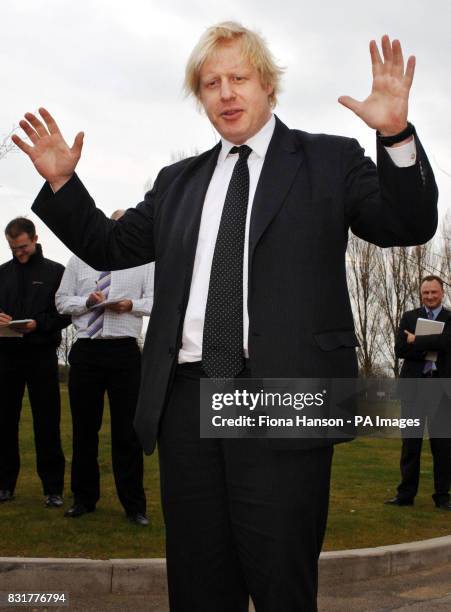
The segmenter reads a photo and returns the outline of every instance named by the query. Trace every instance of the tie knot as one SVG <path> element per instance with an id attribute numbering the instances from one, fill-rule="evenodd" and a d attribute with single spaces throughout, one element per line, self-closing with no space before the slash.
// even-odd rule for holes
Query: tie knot
<path id="1" fill-rule="evenodd" d="M 252 151 L 252 150 L 249 146 L 245 145 L 240 145 L 242 146 L 235 146 L 230 150 L 230 154 L 238 153 L 239 155 L 239 159 L 242 160 L 242 159 L 247 160 L 247 159 Z"/>

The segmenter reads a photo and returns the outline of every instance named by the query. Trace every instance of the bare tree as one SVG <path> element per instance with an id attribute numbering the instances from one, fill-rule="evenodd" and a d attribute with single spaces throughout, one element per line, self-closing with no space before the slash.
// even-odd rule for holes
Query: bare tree
<path id="1" fill-rule="evenodd" d="M 201 152 L 196 148 L 194 148 L 191 153 L 189 153 L 183 150 L 178 150 L 171 152 L 170 157 L 170 163 L 174 163 L 190 157 L 196 156 Z M 144 192 L 146 193 L 152 190 L 153 184 L 153 180 L 149 177 L 144 184 Z"/>
<path id="2" fill-rule="evenodd" d="M 439 274 L 445 283 L 449 288 L 451 285 L 451 211 L 448 210 L 442 222 L 440 229 L 440 238 L 439 253 L 440 257 Z"/>
<path id="3" fill-rule="evenodd" d="M 361 347 L 357 352 L 360 372 L 365 377 L 375 376 L 379 369 L 378 365 L 381 320 L 378 311 L 378 296 L 376 282 L 376 276 L 377 258 L 381 256 L 380 250 L 374 245 L 363 241 L 353 235 L 348 242 L 347 260 L 348 282 L 351 301 L 355 312 L 356 332 Z"/>
<path id="4" fill-rule="evenodd" d="M 417 308 L 421 302 L 420 295 L 420 286 L 422 278 L 426 275 L 440 272 L 439 268 L 441 259 L 434 251 L 434 243 L 429 242 L 424 245 L 412 247 L 396 247 L 384 250 L 382 257 L 378 260 L 377 283 L 379 298 L 379 303 L 383 324 L 381 328 L 381 349 L 384 357 L 395 377 L 399 375 L 399 364 L 394 353 L 394 343 L 402 314 L 409 309 Z"/>
<path id="5" fill-rule="evenodd" d="M 413 269 L 409 265 L 409 254 L 407 248 L 395 247 L 384 250 L 377 261 L 376 281 L 378 294 L 379 315 L 381 319 L 381 356 L 396 378 L 399 374 L 399 365 L 394 352 L 394 342 L 401 317 L 410 304 L 411 287 L 413 283 L 409 277 Z"/>
<path id="6" fill-rule="evenodd" d="M 413 271 L 409 279 L 411 283 L 410 290 L 411 303 L 416 307 L 421 300 L 420 289 L 421 282 L 424 276 L 432 274 L 440 274 L 441 270 L 441 256 L 436 251 L 438 244 L 432 241 L 423 245 L 417 246 L 410 249 L 408 257 Z"/>
<path id="7" fill-rule="evenodd" d="M 75 341 L 75 330 L 73 326 L 74 325 L 70 325 L 62 330 L 62 340 L 58 349 L 58 359 L 64 366 L 68 366 L 68 359 L 70 351 Z"/>
<path id="8" fill-rule="evenodd" d="M 191 154 L 183 150 L 179 150 L 171 152 L 170 159 L 171 163 L 174 163 L 178 161 L 199 155 L 200 151 L 196 148 L 192 148 Z"/>
<path id="9" fill-rule="evenodd" d="M 145 194 L 153 189 L 153 181 L 151 177 L 150 177 L 145 181 L 144 186 L 144 192 Z"/>
<path id="10" fill-rule="evenodd" d="M 358 353 L 360 371 L 363 376 L 373 376 L 385 369 L 397 378 L 400 368 L 394 352 L 394 346 L 397 332 L 402 314 L 407 310 L 418 307 L 421 303 L 420 286 L 423 277 L 430 274 L 438 274 L 443 278 L 445 285 L 451 286 L 451 211 L 445 217 L 441 225 L 440 236 L 424 245 L 413 247 L 398 247 L 382 249 L 364 242 L 353 236 L 349 240 L 347 259 L 347 268 L 349 289 L 356 322 L 356 333 L 361 346 Z"/>
<path id="11" fill-rule="evenodd" d="M 11 137 L 18 128 L 18 126 L 14 126 L 11 130 L 6 136 L 4 136 L 0 142 L 0 160 L 6 157 L 11 151 L 15 149 L 15 144 L 11 141 Z"/>

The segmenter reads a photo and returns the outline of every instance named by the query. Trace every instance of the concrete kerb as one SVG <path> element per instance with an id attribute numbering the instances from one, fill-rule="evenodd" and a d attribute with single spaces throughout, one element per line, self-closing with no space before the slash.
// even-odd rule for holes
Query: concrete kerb
<path id="1" fill-rule="evenodd" d="M 379 547 L 327 552 L 321 554 L 320 561 L 320 580 L 322 584 L 345 583 L 377 577 L 393 576 L 413 571 L 451 564 L 451 536 L 446 536 L 420 541 Z"/>
<path id="2" fill-rule="evenodd" d="M 109 593 L 158 594 L 166 593 L 166 559 L 113 559 L 107 560 L 40 558 L 18 558 L 0 558 L 0 591 L 17 591 L 38 592 L 49 591 L 68 592 L 74 594 L 92 593 L 105 594 Z M 320 559 L 320 584 L 347 583 L 376 577 L 391 576 L 422 569 L 451 564 L 451 535 L 422 541 L 381 547 L 328 552 L 322 553 Z"/>
<path id="3" fill-rule="evenodd" d="M 83 559 L 39 558 L 18 558 L 0 558 L 0 591 L 7 592 L 62 592 L 78 594 L 89 593 L 96 593 L 103 594 L 112 592 L 112 570 L 111 561 Z"/>
<path id="4" fill-rule="evenodd" d="M 167 591 L 166 578 L 166 559 L 157 559 L 148 560 L 116 559 L 111 559 L 112 569 L 112 593 L 125 593 L 129 592 L 138 593 L 151 593 L 155 595 L 160 594 Z"/>

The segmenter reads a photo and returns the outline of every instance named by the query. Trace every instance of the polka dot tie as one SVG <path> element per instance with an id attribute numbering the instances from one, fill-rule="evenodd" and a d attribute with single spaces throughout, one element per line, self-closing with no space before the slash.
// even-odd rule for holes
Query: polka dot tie
<path id="1" fill-rule="evenodd" d="M 244 365 L 243 344 L 243 259 L 245 230 L 249 193 L 249 173 L 247 161 L 252 149 L 245 145 L 231 148 L 230 154 L 239 153 L 239 158 L 235 165 L 227 191 L 213 257 L 204 324 L 202 358 L 203 368 L 210 378 L 232 378 L 242 370 Z"/>

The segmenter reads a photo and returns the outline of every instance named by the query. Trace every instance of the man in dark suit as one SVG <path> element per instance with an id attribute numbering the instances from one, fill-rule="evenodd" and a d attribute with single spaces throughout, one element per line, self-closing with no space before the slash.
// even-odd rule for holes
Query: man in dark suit
<path id="1" fill-rule="evenodd" d="M 55 305 L 55 294 L 64 272 L 64 266 L 44 257 L 34 224 L 29 218 L 17 217 L 8 223 L 5 229 L 5 236 L 13 255 L 12 259 L 0 266 L 0 387 L 1 391 L 0 412 L 0 503 L 13 500 L 20 469 L 19 426 L 24 394 L 27 387 L 33 419 L 37 471 L 42 483 L 46 508 L 57 508 L 63 505 L 63 494 L 65 463 L 60 434 L 60 417 L 61 409 L 57 350 L 61 340 L 61 330 L 70 324 L 70 318 L 57 313 Z M 12 320 L 17 322 L 10 328 Z"/>
<path id="2" fill-rule="evenodd" d="M 238 24 L 228 22 L 208 29 L 195 48 L 187 64 L 186 86 L 198 99 L 222 140 L 211 150 L 163 169 L 144 201 L 113 225 L 95 206 L 74 170 L 82 150 L 83 133 L 78 134 L 71 149 L 66 145 L 52 116 L 41 108 L 42 121 L 30 113 L 20 124 L 33 143 L 31 147 L 16 136 L 13 141 L 24 151 L 47 181 L 33 208 L 71 249 L 96 269 L 124 268 L 156 260 L 155 301 L 144 349 L 142 383 L 135 424 L 146 453 L 153 452 L 158 437 L 164 515 L 166 524 L 168 581 L 171 611 L 245 612 L 250 594 L 258 611 L 316 611 L 317 566 L 327 519 L 332 446 L 330 440 L 216 440 L 199 438 L 199 382 L 201 378 L 266 377 L 350 377 L 357 376 L 356 339 L 346 282 L 345 257 L 348 230 L 381 246 L 419 244 L 432 238 L 437 224 L 437 193 L 432 171 L 413 127 L 407 123 L 407 103 L 414 70 L 414 57 L 404 66 L 400 42 L 382 38 L 383 60 L 373 40 L 370 46 L 374 76 L 373 91 L 363 103 L 344 96 L 339 102 L 353 109 L 371 128 L 378 129 L 378 170 L 354 140 L 290 130 L 271 113 L 277 98 L 281 72 L 260 36 Z"/>
<path id="3" fill-rule="evenodd" d="M 418 378 L 426 380 L 451 377 L 451 312 L 442 306 L 444 292 L 442 278 L 430 274 L 422 280 L 420 288 L 422 307 L 405 313 L 401 319 L 395 346 L 396 357 L 404 360 L 400 377 L 410 379 Z M 429 382 L 421 385 L 420 402 L 426 396 L 428 404 L 422 415 L 422 427 L 428 422 L 429 437 L 434 466 L 434 492 L 433 497 L 436 507 L 443 510 L 451 511 L 450 497 L 449 493 L 451 480 L 451 441 L 446 423 L 446 414 L 450 409 L 450 401 L 445 392 L 436 398 L 437 390 L 430 385 L 430 393 L 426 394 Z M 412 506 L 418 490 L 420 473 L 420 461 L 423 438 L 423 430 L 414 432 L 415 438 L 409 431 L 403 438 L 400 465 L 402 479 L 397 489 L 397 495 L 384 503 L 397 506 Z M 414 335 L 418 318 L 422 318 L 444 322 L 442 334 Z M 409 398 L 409 389 L 406 389 L 406 396 L 403 400 L 403 413 L 406 418 L 417 414 L 416 405 L 418 398 Z"/>

